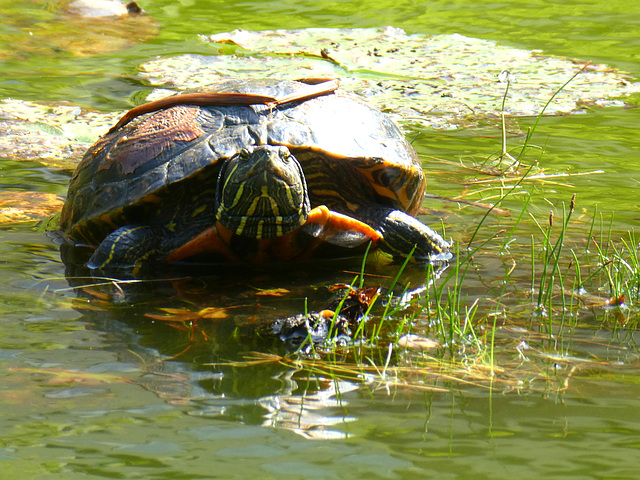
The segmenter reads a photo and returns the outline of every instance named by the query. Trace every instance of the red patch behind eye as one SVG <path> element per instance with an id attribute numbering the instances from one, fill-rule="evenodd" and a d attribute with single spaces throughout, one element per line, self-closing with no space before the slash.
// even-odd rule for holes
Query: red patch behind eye
<path id="1" fill-rule="evenodd" d="M 116 143 L 113 148 L 100 164 L 99 170 L 108 169 L 115 163 L 120 164 L 122 174 L 132 174 L 136 169 L 157 157 L 168 147 L 178 140 L 187 142 L 195 139 L 204 133 L 196 119 L 199 113 L 199 107 L 193 106 L 179 106 L 158 112 L 139 124 L 129 133 L 122 136 Z"/>

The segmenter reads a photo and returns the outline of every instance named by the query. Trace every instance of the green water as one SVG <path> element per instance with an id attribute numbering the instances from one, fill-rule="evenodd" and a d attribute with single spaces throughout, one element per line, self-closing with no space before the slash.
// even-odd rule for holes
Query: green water
<path id="1" fill-rule="evenodd" d="M 623 326 L 597 308 L 583 312 L 568 336 L 564 352 L 579 362 L 598 361 L 575 371 L 563 389 L 566 364 L 551 355 L 534 367 L 558 373 L 559 382 L 547 375 L 548 389 L 513 391 L 470 386 L 447 380 L 417 388 L 378 381 L 340 381 L 272 361 L 248 367 L 222 365 L 249 352 L 281 352 L 280 346 L 250 334 L 257 323 L 303 311 L 305 296 L 314 308 L 330 298 L 321 286 L 354 278 L 334 269 L 266 278 L 262 273 L 226 276 L 179 285 L 163 284 L 132 291 L 133 304 L 106 300 L 70 289 L 57 247 L 45 232 L 44 223 L 3 227 L 0 231 L 0 479 L 153 478 L 516 478 L 637 479 L 640 426 L 637 320 Z M 52 3 L 21 4 L 0 0 L 0 53 L 15 45 L 18 52 L 0 55 L 0 98 L 68 102 L 105 111 L 128 108 L 147 85 L 137 77 L 137 65 L 158 55 L 211 52 L 196 35 L 246 29 L 397 26 L 410 33 L 433 34 L 458 33 L 511 46 L 601 63 L 640 76 L 640 7 L 631 1 L 497 2 L 429 1 L 265 1 L 261 2 L 139 1 L 160 28 L 157 36 L 122 50 L 79 57 L 39 35 L 53 24 L 63 34 L 66 28 Z M 529 210 L 541 223 L 577 193 L 576 224 L 567 245 L 583 246 L 595 208 L 616 238 L 639 225 L 640 109 L 632 107 L 593 109 L 582 115 L 543 118 L 534 141 L 546 147 L 539 161 L 548 173 L 605 171 L 596 175 L 564 179 L 568 185 L 531 184 L 532 198 Z M 417 152 L 451 162 L 426 162 L 430 192 L 455 198 L 477 174 L 456 165 L 460 160 L 481 159 L 499 149 L 499 130 L 430 132 L 413 128 Z M 65 194 L 70 171 L 45 167 L 37 162 L 1 160 L 0 188 Z M 241 307 L 234 315 L 190 332 L 144 317 L 165 307 L 223 305 L 233 299 Z M 484 211 L 442 200 L 425 202 L 427 222 L 442 220 L 455 242 L 465 245 Z M 505 270 L 496 249 L 481 257 L 463 292 L 469 299 L 497 297 Z M 504 343 L 519 346 L 519 323 L 504 317 Z M 535 227 L 527 216 L 516 252 L 525 257 Z M 283 297 L 256 297 L 256 288 L 285 288 L 291 293 Z M 530 288 L 527 272 L 513 273 L 514 293 Z M 517 212 L 525 198 L 517 195 L 503 205 Z M 529 300 L 515 294 L 504 301 L 515 308 Z M 489 217 L 489 231 L 500 225 L 500 217 Z M 521 130 L 533 124 L 533 119 L 520 119 Z M 509 136 L 515 147 L 522 137 Z"/>

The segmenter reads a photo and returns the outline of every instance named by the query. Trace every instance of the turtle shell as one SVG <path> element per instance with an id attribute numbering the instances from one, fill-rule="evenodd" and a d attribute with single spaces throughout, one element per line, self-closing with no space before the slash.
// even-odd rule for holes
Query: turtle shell
<path id="1" fill-rule="evenodd" d="M 60 227 L 75 241 L 95 245 L 116 228 L 133 223 L 170 223 L 176 230 L 189 223 L 190 210 L 214 208 L 216 180 L 223 161 L 250 145 L 279 145 L 288 147 L 301 164 L 306 178 L 312 207 L 326 204 L 330 209 L 347 214 L 356 214 L 359 209 L 379 205 L 415 215 L 420 205 L 425 187 L 424 174 L 416 154 L 396 125 L 384 114 L 350 95 L 339 91 L 309 99 L 273 106 L 261 104 L 249 105 L 206 106 L 182 104 L 141 116 L 102 137 L 88 150 L 71 179 L 67 200 L 62 211 Z M 214 86 L 213 91 L 245 93 L 279 98 L 295 94 L 307 85 L 296 81 L 258 81 L 226 80 Z"/>

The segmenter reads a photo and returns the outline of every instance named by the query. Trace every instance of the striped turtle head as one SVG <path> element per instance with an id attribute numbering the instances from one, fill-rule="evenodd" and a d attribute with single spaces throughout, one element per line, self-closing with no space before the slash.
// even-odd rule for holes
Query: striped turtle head
<path id="1" fill-rule="evenodd" d="M 216 219 L 226 228 L 238 235 L 258 239 L 268 239 L 281 236 L 296 229 L 306 222 L 310 209 L 310 205 L 304 174 L 299 163 L 286 147 L 264 145 L 260 146 L 247 147 L 226 161 L 221 170 L 216 190 L 217 206 Z"/>

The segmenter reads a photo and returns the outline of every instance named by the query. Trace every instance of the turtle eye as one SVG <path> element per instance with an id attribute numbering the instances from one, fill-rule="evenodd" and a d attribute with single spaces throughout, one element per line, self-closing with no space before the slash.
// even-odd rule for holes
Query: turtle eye
<path id="1" fill-rule="evenodd" d="M 402 173 L 399 169 L 395 168 L 386 168 L 381 170 L 378 176 L 378 180 L 381 185 L 385 187 L 390 187 L 397 182 L 402 175 Z"/>

